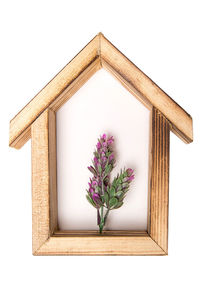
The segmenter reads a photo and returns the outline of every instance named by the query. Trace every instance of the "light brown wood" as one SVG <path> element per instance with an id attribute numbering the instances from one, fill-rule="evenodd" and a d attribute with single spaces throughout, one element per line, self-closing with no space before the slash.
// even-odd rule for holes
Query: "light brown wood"
<path id="1" fill-rule="evenodd" d="M 152 150 L 152 159 L 153 163 L 152 168 L 151 184 L 150 225 L 149 233 L 144 231 L 105 231 L 101 236 L 95 231 L 59 231 L 57 227 L 57 206 L 56 175 L 56 122 L 55 113 L 48 109 L 31 125 L 32 135 L 32 174 L 33 204 L 33 254 L 36 255 L 167 255 L 167 241 L 168 193 L 168 156 L 169 142 L 168 138 L 169 130 L 169 125 L 166 119 L 154 108 L 152 112 L 152 140 L 151 144 Z"/>
<path id="2" fill-rule="evenodd" d="M 36 255 L 166 255 L 166 249 L 161 247 L 162 243 L 159 239 L 162 235 L 162 227 L 159 233 L 157 240 L 152 227 L 157 220 L 155 214 L 151 215 L 151 230 L 150 234 L 144 231 L 105 231 L 101 236 L 95 231 L 59 231 L 57 225 L 57 206 L 56 175 L 56 122 L 55 113 L 47 108 L 41 115 L 31 126 L 32 140 L 32 190 L 33 212 L 33 254 Z M 156 135 L 160 132 L 155 124 L 153 131 Z M 158 111 L 153 110 L 153 120 L 155 120 Z M 158 199 L 154 197 L 154 203 L 151 198 L 151 208 L 156 200 L 159 203 Z M 159 168 L 153 168 L 155 174 Z M 153 143 L 158 140 L 153 139 Z M 158 154 L 154 154 L 153 159 Z M 156 188 L 152 184 L 152 189 Z"/>
<path id="3" fill-rule="evenodd" d="M 10 123 L 10 145 L 19 149 L 31 136 L 32 140 L 32 186 L 33 230 L 33 255 L 166 255 L 168 251 L 168 203 L 169 181 L 169 139 L 170 129 L 186 142 L 192 142 L 192 118 L 121 53 L 107 40 L 100 33 L 18 114 Z M 141 231 L 105 231 L 101 236 L 95 231 L 59 231 L 57 217 L 57 189 L 56 166 L 56 111 L 102 66 L 110 72 L 134 95 L 151 111 L 150 141 L 149 186 L 148 228 L 147 232 Z"/>
<path id="4" fill-rule="evenodd" d="M 165 252 L 148 236 L 95 236 L 91 237 L 87 236 L 65 237 L 55 237 L 53 236 L 48 239 L 34 254 L 37 255 L 165 255 Z"/>
<path id="5" fill-rule="evenodd" d="M 48 154 L 49 162 L 48 160 L 49 166 L 49 202 L 50 208 L 49 206 L 50 220 L 50 234 L 53 234 L 58 227 L 58 213 L 57 208 L 58 210 L 57 195 L 57 161 L 56 144 L 57 146 L 56 139 L 56 116 L 55 112 L 49 109 L 48 112 Z"/>
<path id="6" fill-rule="evenodd" d="M 15 148 L 16 149 L 20 149 L 31 137 L 31 127 L 28 127 L 23 133 L 23 135 L 19 135 L 13 142 L 12 145 L 9 145 Z"/>
<path id="7" fill-rule="evenodd" d="M 149 125 L 149 155 L 148 172 L 148 196 L 148 203 L 147 220 L 147 231 L 150 232 L 151 220 L 151 213 L 150 215 L 151 207 L 151 189 L 152 185 L 151 183 L 152 175 L 152 171 L 153 157 L 152 153 L 153 135 L 153 129 L 152 125 L 153 111 L 154 109 L 152 108 L 150 112 Z"/>
<path id="8" fill-rule="evenodd" d="M 54 236 L 75 236 L 73 237 L 80 236 L 99 236 L 99 231 L 97 230 L 60 230 L 56 230 L 53 235 Z M 102 236 L 149 236 L 147 232 L 148 231 L 142 231 L 124 230 L 104 230 L 102 234 Z"/>
<path id="9" fill-rule="evenodd" d="M 89 78 L 101 68 L 100 61 L 100 59 L 98 58 L 90 64 L 87 69 L 84 70 L 80 75 L 80 76 L 73 81 L 70 86 L 65 89 L 52 103 L 49 107 L 50 108 L 56 112 L 60 107 L 72 97 Z"/>
<path id="10" fill-rule="evenodd" d="M 74 85 L 74 81 L 77 81 L 80 75 L 84 72 L 87 74 L 87 79 L 89 79 L 87 70 L 93 62 L 97 61 L 100 66 L 99 53 L 99 36 L 96 36 L 76 57 L 71 61 L 49 82 L 28 104 L 11 120 L 10 125 L 10 132 L 9 143 L 11 147 L 19 148 L 27 141 L 27 137 L 25 135 L 26 132 L 31 125 L 42 112 L 52 104 L 52 103 L 64 90 L 69 89 Z M 18 139 L 20 139 L 20 143 L 18 143 Z"/>
<path id="11" fill-rule="evenodd" d="M 103 66 L 105 65 L 108 70 L 113 74 L 117 74 L 116 78 L 120 77 L 123 81 L 136 95 L 143 103 L 145 102 L 150 104 L 160 110 L 165 117 L 169 120 L 173 127 L 173 132 L 187 143 L 193 142 L 193 133 L 192 120 L 191 116 L 184 111 L 178 104 L 161 89 L 146 75 L 135 65 L 127 58 L 102 35 L 101 40 L 101 58 Z"/>
<path id="12" fill-rule="evenodd" d="M 94 73 L 102 67 L 110 72 L 133 94 L 145 105 L 149 108 L 153 106 L 160 110 L 164 116 L 168 119 L 171 124 L 171 128 L 174 133 L 187 143 L 191 142 L 193 138 L 192 118 L 174 101 L 165 93 L 147 76 L 129 60 L 115 47 L 100 33 L 67 65 L 12 119 L 10 123 L 10 128 L 9 145 L 18 149 L 30 138 L 30 126 L 44 110 L 49 107 L 55 111 L 69 99 Z"/>
<path id="13" fill-rule="evenodd" d="M 154 108 L 152 118 L 152 158 L 151 181 L 151 189 L 150 187 L 151 194 L 150 219 L 151 217 L 150 230 L 150 235 L 155 242 L 167 253 L 168 249 L 168 205 L 169 183 L 169 147 L 170 127 L 168 122 L 162 114 L 158 110 Z"/>
<path id="14" fill-rule="evenodd" d="M 31 125 L 32 143 L 32 235 L 33 253 L 35 253 L 57 228 L 57 203 L 56 180 L 56 152 L 55 117 L 55 113 L 47 110 Z"/>
<path id="15" fill-rule="evenodd" d="M 125 79 L 127 78 L 123 76 L 123 74 L 115 70 L 115 68 L 107 63 L 107 62 L 102 59 L 101 61 L 102 63 L 102 67 L 106 70 L 112 75 L 135 97 L 147 108 L 150 110 L 152 109 L 152 105 L 151 104 L 138 90 L 133 87 L 130 82 Z"/>

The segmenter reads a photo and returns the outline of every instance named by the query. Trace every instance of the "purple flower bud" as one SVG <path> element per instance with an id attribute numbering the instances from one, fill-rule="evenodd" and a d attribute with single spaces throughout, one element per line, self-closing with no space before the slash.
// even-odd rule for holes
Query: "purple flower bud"
<path id="1" fill-rule="evenodd" d="M 89 171 L 93 173 L 93 175 L 96 175 L 96 170 L 91 166 L 88 167 Z"/>
<path id="2" fill-rule="evenodd" d="M 135 176 L 133 175 L 132 175 L 128 178 L 128 182 L 131 182 L 133 180 Z"/>
<path id="3" fill-rule="evenodd" d="M 133 174 L 133 170 L 130 168 L 129 167 L 126 171 L 128 176 L 131 176 Z"/>
<path id="4" fill-rule="evenodd" d="M 96 165 L 96 166 L 98 170 L 100 166 L 101 168 L 101 165 L 98 161 Z"/>
<path id="5" fill-rule="evenodd" d="M 94 189 L 90 187 L 89 190 L 89 192 L 92 196 L 94 193 Z"/>
<path id="6" fill-rule="evenodd" d="M 93 199 L 100 200 L 100 198 L 99 194 L 95 193 L 93 195 Z"/>
<path id="7" fill-rule="evenodd" d="M 110 137 L 107 141 L 108 145 L 110 145 L 114 142 L 114 138 L 112 137 Z"/>
<path id="8" fill-rule="evenodd" d="M 95 203 L 95 204 L 99 205 L 103 205 L 102 204 L 100 197 L 97 193 L 94 193 L 92 196 L 92 198 Z"/>
<path id="9" fill-rule="evenodd" d="M 109 162 L 111 162 L 114 158 L 114 154 L 112 153 L 109 157 Z"/>
<path id="10" fill-rule="evenodd" d="M 94 164 L 97 165 L 98 163 L 98 158 L 96 157 L 94 157 Z"/>
<path id="11" fill-rule="evenodd" d="M 101 147 L 101 143 L 99 141 L 97 144 L 97 149 L 99 150 Z"/>
<path id="12" fill-rule="evenodd" d="M 94 154 L 92 165 L 88 167 L 89 170 L 93 175 L 89 182 L 89 188 L 86 195 L 87 199 L 97 210 L 97 223 L 100 228 L 100 233 L 102 233 L 102 229 L 105 224 L 107 213 L 101 216 L 100 213 L 100 208 L 105 206 L 108 210 L 114 208 L 119 208 L 123 203 L 124 198 L 129 189 L 131 182 L 135 177 L 133 169 L 129 168 L 121 170 L 119 174 L 114 179 L 112 185 L 110 182 L 110 174 L 114 166 L 115 162 L 115 158 L 111 144 L 112 145 L 114 141 L 113 136 L 109 137 L 105 134 L 102 134 L 98 140 Z M 117 203 L 112 207 L 110 203 L 110 198 Z"/>
<path id="13" fill-rule="evenodd" d="M 106 134 L 104 134 L 100 137 L 104 140 L 106 140 L 107 136 L 106 138 Z"/>
<path id="14" fill-rule="evenodd" d="M 107 160 L 107 159 L 104 155 L 102 158 L 102 162 L 106 162 Z"/>

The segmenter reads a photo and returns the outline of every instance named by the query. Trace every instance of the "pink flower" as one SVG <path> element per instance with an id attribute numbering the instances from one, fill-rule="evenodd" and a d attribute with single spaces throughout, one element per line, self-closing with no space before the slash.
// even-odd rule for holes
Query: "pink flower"
<path id="1" fill-rule="evenodd" d="M 96 157 L 94 157 L 94 162 L 96 166 L 98 163 L 98 158 Z"/>
<path id="2" fill-rule="evenodd" d="M 96 194 L 93 194 L 92 198 L 96 205 L 97 204 L 98 206 L 102 205 L 102 203 L 99 195 L 95 193 Z"/>
<path id="3" fill-rule="evenodd" d="M 99 141 L 97 144 L 97 149 L 99 150 L 101 147 L 101 143 Z"/>
<path id="4" fill-rule="evenodd" d="M 94 192 L 94 189 L 91 187 L 89 188 L 89 192 L 92 196 Z"/>
<path id="5" fill-rule="evenodd" d="M 102 158 L 102 162 L 107 162 L 107 159 L 104 155 Z"/>
<path id="6" fill-rule="evenodd" d="M 136 176 L 132 175 L 128 178 L 128 182 L 131 182 L 135 177 Z"/>
<path id="7" fill-rule="evenodd" d="M 112 153 L 109 157 L 109 162 L 111 162 L 114 158 L 114 154 Z"/>
<path id="8" fill-rule="evenodd" d="M 95 180 L 93 180 L 92 183 L 93 187 L 94 186 L 98 185 L 97 181 Z"/>
<path id="9" fill-rule="evenodd" d="M 112 137 L 110 137 L 107 141 L 108 145 L 111 145 L 114 141 L 113 135 Z"/>

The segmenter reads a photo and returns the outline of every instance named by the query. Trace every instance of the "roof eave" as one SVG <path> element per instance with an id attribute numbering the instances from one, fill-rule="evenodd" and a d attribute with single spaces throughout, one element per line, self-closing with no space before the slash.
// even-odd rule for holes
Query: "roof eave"
<path id="1" fill-rule="evenodd" d="M 9 146 L 17 148 L 21 148 L 24 144 L 31 136 L 30 131 L 31 125 L 38 117 L 42 113 L 49 107 L 55 111 L 71 97 L 96 71 L 103 67 L 113 74 L 117 79 L 121 81 L 126 88 L 140 100 L 144 105 L 156 107 L 168 120 L 171 124 L 173 132 L 185 142 L 189 143 L 193 141 L 193 135 L 192 120 L 191 116 L 160 88 L 145 74 L 125 56 L 111 43 L 104 37 L 102 33 L 99 33 L 40 91 L 10 122 L 10 127 Z"/>

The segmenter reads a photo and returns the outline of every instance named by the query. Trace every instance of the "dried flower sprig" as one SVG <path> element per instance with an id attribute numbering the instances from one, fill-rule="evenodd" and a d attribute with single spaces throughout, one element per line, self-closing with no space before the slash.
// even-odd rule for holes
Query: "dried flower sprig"
<path id="1" fill-rule="evenodd" d="M 108 215 L 111 210 L 116 209 L 122 206 L 125 196 L 129 189 L 130 184 L 134 178 L 133 170 L 129 168 L 120 172 L 114 179 L 112 183 L 110 183 L 110 174 L 114 167 L 115 163 L 115 159 L 112 147 L 115 138 L 111 137 L 107 138 L 106 134 L 103 134 L 98 141 L 96 148 L 94 152 L 93 165 L 89 166 L 88 168 L 93 175 L 90 179 L 89 186 L 86 197 L 89 202 L 97 209 L 97 224 L 99 227 L 99 232 L 102 233 L 103 228 L 106 222 Z"/>

